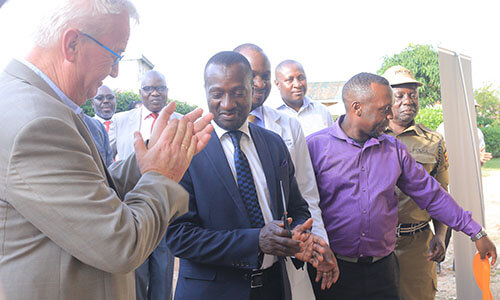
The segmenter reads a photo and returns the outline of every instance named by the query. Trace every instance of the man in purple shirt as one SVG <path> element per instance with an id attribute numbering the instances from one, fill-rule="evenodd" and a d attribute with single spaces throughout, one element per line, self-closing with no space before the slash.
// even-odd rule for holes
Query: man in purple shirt
<path id="1" fill-rule="evenodd" d="M 392 116 L 393 93 L 387 80 L 380 76 L 368 73 L 360 73 L 351 78 L 344 86 L 342 95 L 346 110 L 346 115 L 340 117 L 336 123 L 331 127 L 310 135 L 307 140 L 320 195 L 320 206 L 332 249 L 338 258 L 340 277 L 337 283 L 328 290 L 320 293 L 318 299 L 399 299 L 399 270 L 397 260 L 393 252 L 396 240 L 396 227 L 398 223 L 398 200 L 395 194 L 395 186 L 414 199 L 421 209 L 426 209 L 431 216 L 458 231 L 462 231 L 471 237 L 482 257 L 492 257 L 492 265 L 496 260 L 496 249 L 479 224 L 472 219 L 470 212 L 464 211 L 414 159 L 409 153 L 405 145 L 392 136 L 382 134 Z"/>

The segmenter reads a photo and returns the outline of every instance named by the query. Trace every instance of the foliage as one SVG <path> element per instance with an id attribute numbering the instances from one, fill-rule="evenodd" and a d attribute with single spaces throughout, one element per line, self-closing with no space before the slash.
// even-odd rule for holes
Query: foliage
<path id="1" fill-rule="evenodd" d="M 198 107 L 195 105 L 191 105 L 185 102 L 182 102 L 177 100 L 173 100 L 176 104 L 176 109 L 175 111 L 183 115 L 184 115 L 192 111 Z M 171 99 L 170 101 L 172 101 Z"/>
<path id="2" fill-rule="evenodd" d="M 430 45 L 414 45 L 410 44 L 409 47 L 390 57 L 386 56 L 383 57 L 383 64 L 377 73 L 381 75 L 391 66 L 400 65 L 410 70 L 418 81 L 423 83 L 423 86 L 419 88 L 420 98 L 420 103 L 421 107 L 426 107 L 441 102 L 440 85 L 440 78 L 438 56 L 437 51 Z"/>
<path id="3" fill-rule="evenodd" d="M 436 130 L 439 125 L 443 122 L 443 116 L 442 109 L 439 107 L 423 107 L 425 108 L 420 108 L 419 112 L 415 119 L 415 122 L 424 124 L 427 127 L 433 130 Z"/>
<path id="4" fill-rule="evenodd" d="M 117 98 L 116 113 L 128 110 L 129 104 L 135 101 L 141 101 L 139 95 L 134 92 L 130 91 L 119 91 L 115 90 L 115 94 Z M 182 101 L 174 100 L 169 99 L 169 101 L 176 101 L 176 112 L 184 115 L 197 108 L 197 105 L 191 105 Z M 91 104 L 91 98 L 82 105 L 82 108 L 86 114 L 92 117 L 96 114 L 94 111 Z"/>
<path id="5" fill-rule="evenodd" d="M 500 157 L 500 126 L 488 126 L 486 127 L 480 128 L 482 131 L 484 135 L 486 147 L 486 152 L 488 152 L 492 153 L 493 157 Z"/>
<path id="6" fill-rule="evenodd" d="M 490 83 L 480 88 L 474 90 L 474 96 L 476 100 L 479 105 L 477 108 L 477 121 L 479 126 L 482 127 L 489 125 L 500 126 L 500 118 L 499 114 L 500 110 L 500 95 L 498 90 L 494 89 Z"/>
<path id="7" fill-rule="evenodd" d="M 486 162 L 483 166 L 483 168 L 490 169 L 495 169 L 500 170 L 500 158 L 494 158 L 489 161 Z"/>

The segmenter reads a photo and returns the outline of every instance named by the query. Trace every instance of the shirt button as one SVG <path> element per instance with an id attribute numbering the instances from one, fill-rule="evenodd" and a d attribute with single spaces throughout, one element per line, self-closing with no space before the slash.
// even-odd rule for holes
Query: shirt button
<path id="1" fill-rule="evenodd" d="M 362 192 L 366 192 L 366 188 L 365 190 L 363 187 Z"/>
<path id="2" fill-rule="evenodd" d="M 361 171 L 365 171 L 365 168 L 363 167 L 361 167 Z"/>
<path id="3" fill-rule="evenodd" d="M 362 213 L 365 214 L 368 212 L 365 210 L 363 210 Z"/>
<path id="4" fill-rule="evenodd" d="M 363 257 L 364 255 L 365 254 L 360 254 L 360 257 Z"/>
<path id="5" fill-rule="evenodd" d="M 363 237 L 366 236 L 365 232 L 362 232 L 361 234 Z"/>

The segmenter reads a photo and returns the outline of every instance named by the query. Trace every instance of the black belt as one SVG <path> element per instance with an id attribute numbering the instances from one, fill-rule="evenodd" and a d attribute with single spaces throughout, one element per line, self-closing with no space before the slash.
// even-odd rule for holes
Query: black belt
<path id="1" fill-rule="evenodd" d="M 280 278 L 280 272 L 279 263 L 274 263 L 272 266 L 266 269 L 260 270 L 254 270 L 250 275 L 250 281 L 251 287 L 252 289 L 259 288 L 263 287 L 265 282 L 269 283 L 270 282 L 269 278 L 276 279 L 276 278 Z"/>
<path id="2" fill-rule="evenodd" d="M 429 229 L 429 222 L 423 222 L 419 223 L 399 224 L 397 228 L 396 229 L 396 235 L 397 237 L 406 236 L 410 236 L 414 235 L 419 232 Z"/>

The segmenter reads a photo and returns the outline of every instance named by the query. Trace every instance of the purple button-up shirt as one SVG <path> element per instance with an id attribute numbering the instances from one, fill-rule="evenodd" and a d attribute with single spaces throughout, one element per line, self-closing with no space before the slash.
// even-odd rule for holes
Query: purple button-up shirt
<path id="1" fill-rule="evenodd" d="M 340 126 L 345 116 L 341 116 L 333 126 L 308 136 L 307 141 L 320 195 L 320 207 L 332 250 L 337 254 L 350 257 L 377 256 L 386 256 L 394 250 L 396 239 L 396 229 L 398 222 L 398 199 L 394 192 L 396 186 L 413 199 L 421 209 L 426 209 L 431 216 L 457 230 L 472 236 L 481 231 L 481 226 L 472 219 L 470 213 L 463 210 L 454 200 L 411 156 L 405 145 L 392 136 L 382 135 L 377 138 L 371 138 L 362 146 L 346 135 Z"/>

